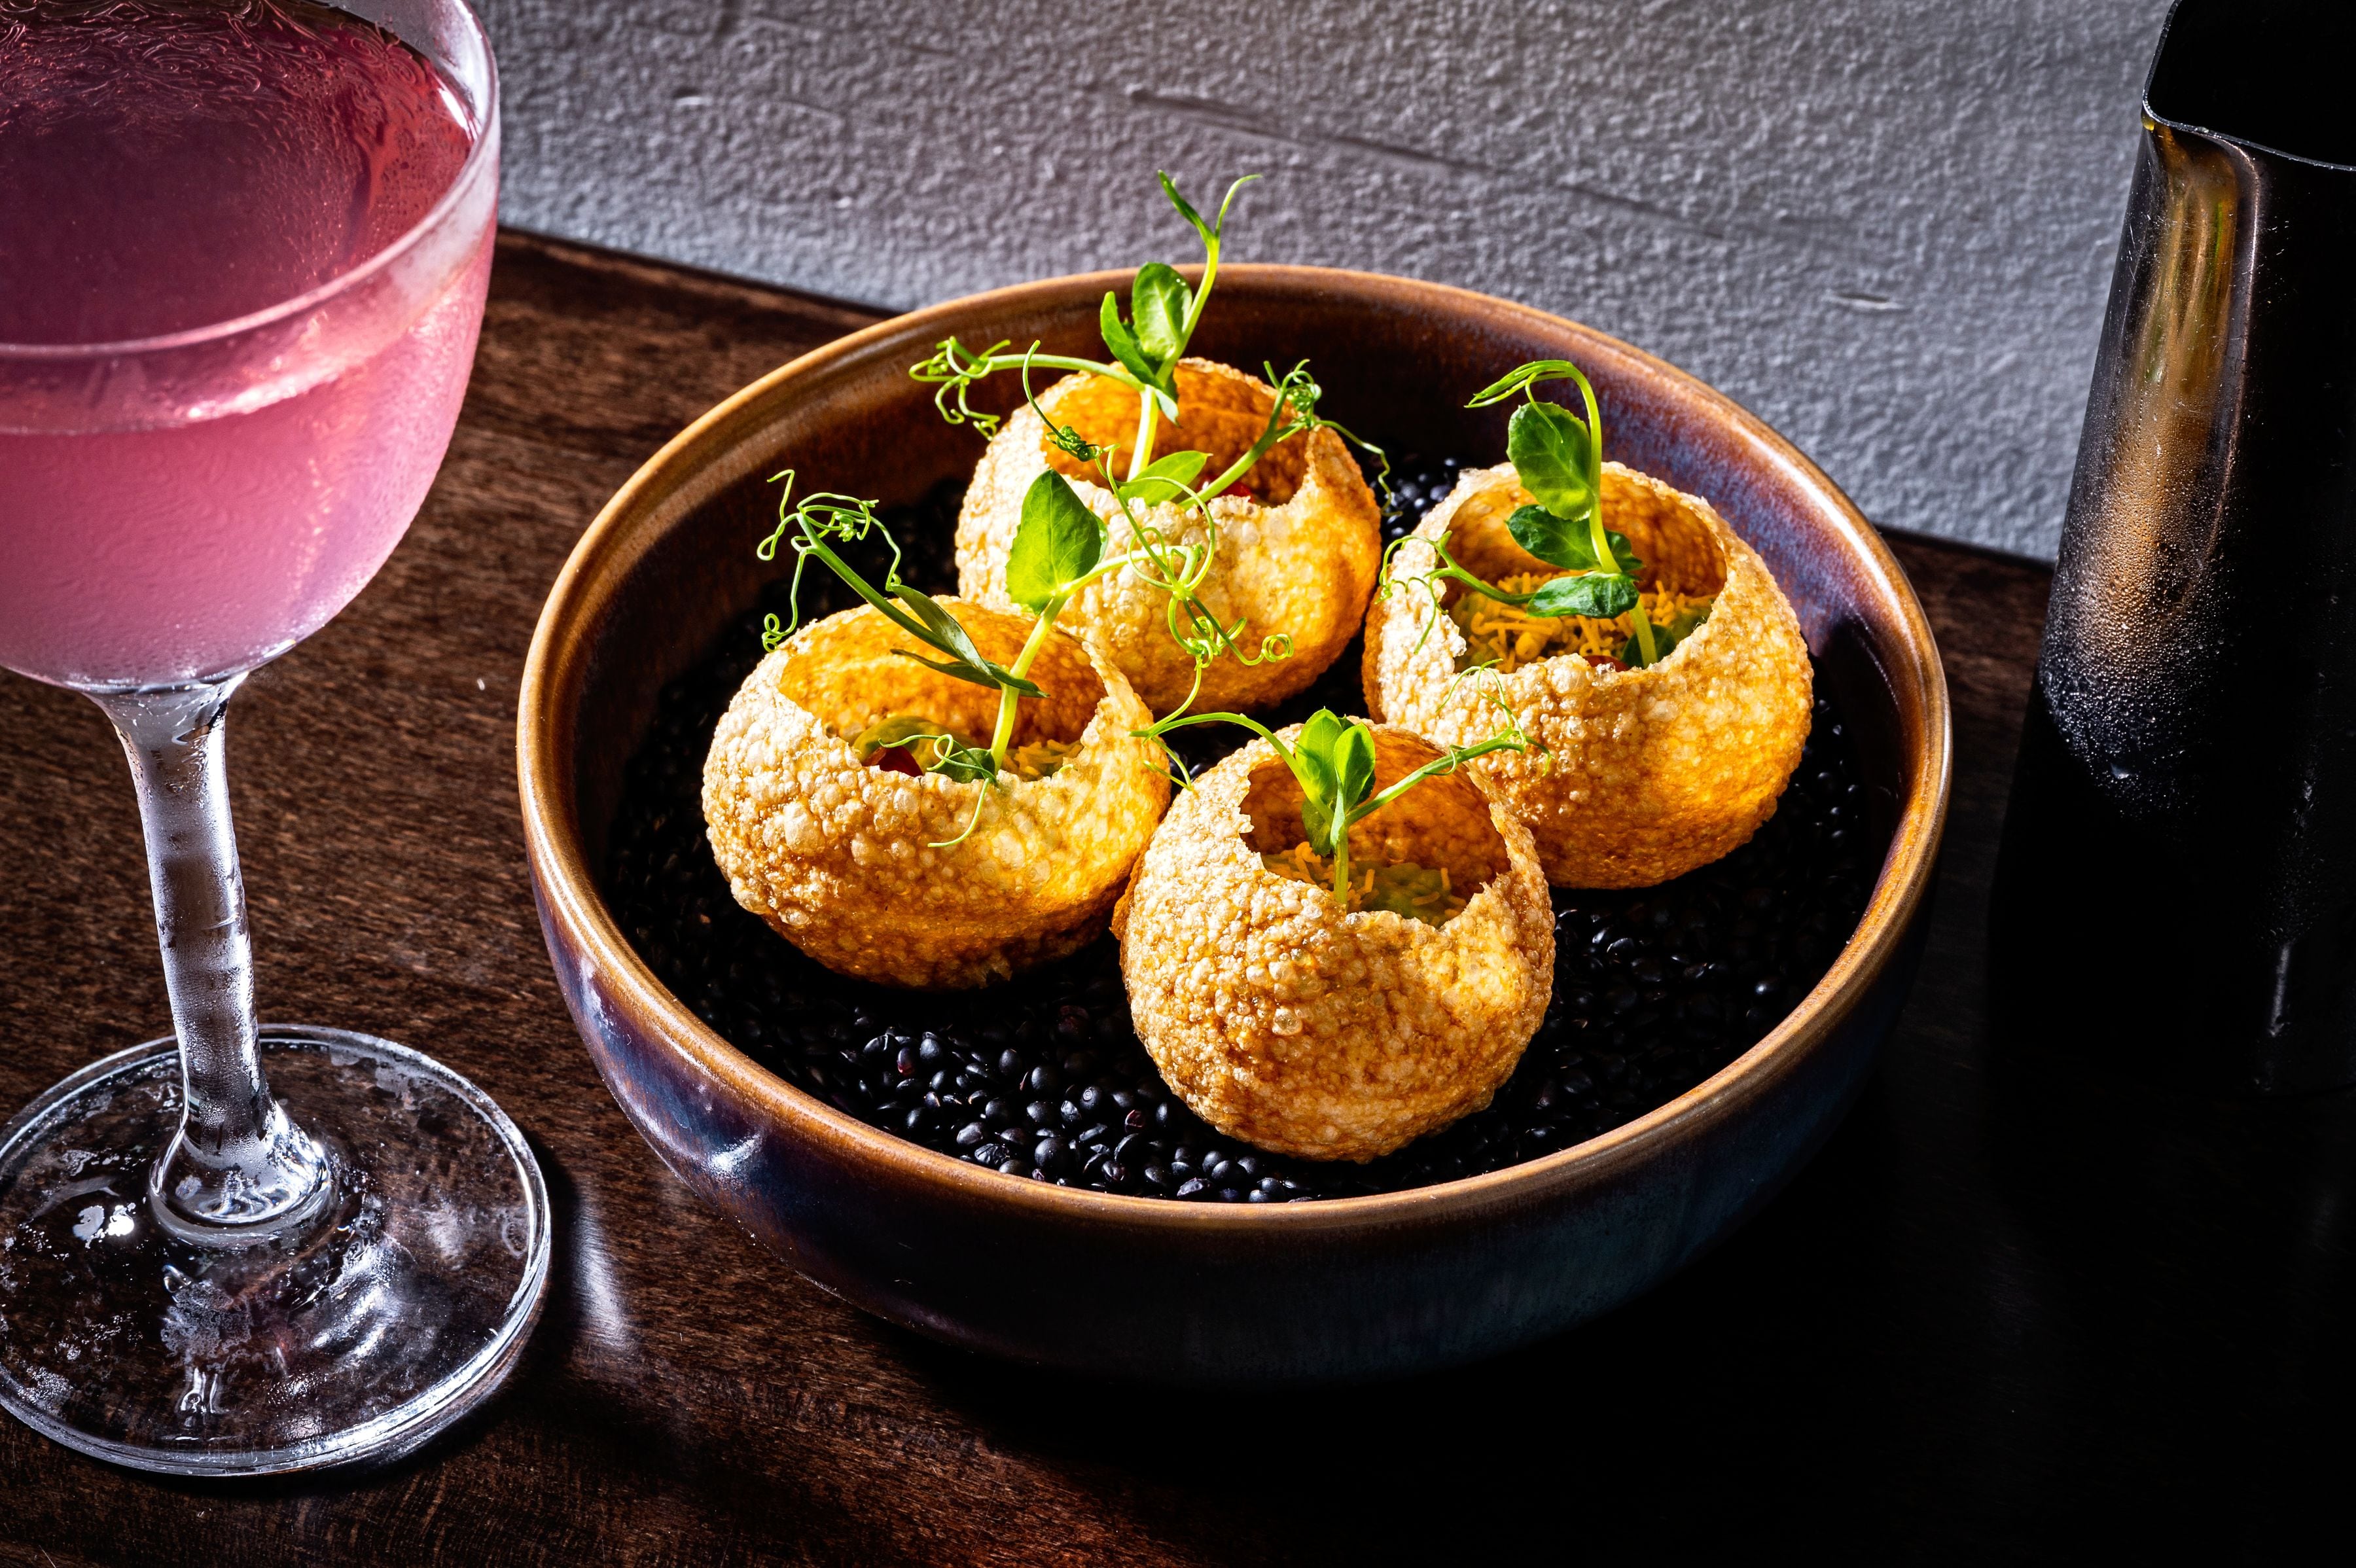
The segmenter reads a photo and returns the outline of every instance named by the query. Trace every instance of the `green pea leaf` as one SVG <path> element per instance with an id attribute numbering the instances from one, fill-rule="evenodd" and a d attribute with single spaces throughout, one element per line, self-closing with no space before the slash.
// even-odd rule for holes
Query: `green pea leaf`
<path id="1" fill-rule="evenodd" d="M 905 584 L 893 584 L 892 591 L 911 611 L 930 634 L 929 641 L 959 660 L 980 668 L 988 663 L 960 623 L 929 596 Z"/>
<path id="2" fill-rule="evenodd" d="M 1307 842 L 1322 852 L 1330 852 L 1337 813 L 1334 804 L 1334 779 L 1328 757 L 1296 750 L 1294 772 L 1303 789 L 1301 818 Z"/>
<path id="3" fill-rule="evenodd" d="M 1583 422 L 1556 403 L 1527 403 L 1515 410 L 1508 424 L 1507 454 L 1523 485 L 1538 502 L 1556 516 L 1573 521 L 1584 520 L 1596 503 L 1601 476 L 1593 471 L 1588 429 Z"/>
<path id="4" fill-rule="evenodd" d="M 1197 210 L 1181 193 L 1167 172 L 1156 171 L 1163 193 L 1175 209 L 1195 232 L 1205 245 L 1207 259 L 1215 263 L 1218 252 L 1226 218 L 1237 196 L 1244 187 L 1261 177 L 1248 174 L 1233 181 L 1223 197 L 1215 219 L 1206 222 Z"/>
<path id="5" fill-rule="evenodd" d="M 970 747 L 943 747 L 940 755 L 927 770 L 944 775 L 957 781 L 989 781 L 995 779 L 997 770 L 996 761 L 989 749 Z"/>
<path id="6" fill-rule="evenodd" d="M 1371 731 L 1365 724 L 1353 725 L 1339 737 L 1334 749 L 1336 803 L 1339 813 L 1345 815 L 1365 799 L 1371 789 L 1376 773 L 1376 750 Z"/>
<path id="7" fill-rule="evenodd" d="M 1331 709 L 1319 709 L 1304 725 L 1294 744 L 1295 753 L 1314 755 L 1330 768 L 1334 747 L 1347 726 Z"/>
<path id="8" fill-rule="evenodd" d="M 1061 474 L 1050 468 L 1042 472 L 1026 491 L 1016 532 L 1010 549 L 1005 570 L 1006 592 L 1015 603 L 1036 614 L 1096 566 L 1101 556 L 1106 533 L 1102 523 L 1079 498 Z"/>
<path id="9" fill-rule="evenodd" d="M 1100 331 L 1108 349 L 1120 364 L 1141 381 L 1152 386 L 1159 382 L 1159 368 L 1145 355 L 1137 339 L 1120 316 L 1116 295 L 1108 290 L 1101 305 L 1099 317 Z"/>
<path id="10" fill-rule="evenodd" d="M 1517 509 L 1507 520 L 1507 530 L 1521 547 L 1542 561 L 1569 570 L 1594 570 L 1599 566 L 1592 542 L 1592 529 L 1590 520 L 1569 521 L 1558 517 L 1541 507 L 1526 505 Z M 1612 565 L 1624 575 L 1633 575 L 1642 564 L 1625 535 L 1607 530 L 1606 537 L 1614 555 Z"/>
<path id="11" fill-rule="evenodd" d="M 1157 178 L 1165 196 L 1178 212 L 1208 245 L 1216 240 L 1216 232 L 1181 193 L 1171 177 L 1165 172 L 1157 171 Z M 1232 188 L 1228 198 L 1232 200 Z"/>
<path id="12" fill-rule="evenodd" d="M 1015 676 L 984 658 L 960 623 L 930 596 L 908 585 L 895 583 L 891 592 L 905 604 L 919 624 L 925 639 L 951 657 L 945 660 L 929 660 L 906 650 L 893 650 L 895 653 L 959 680 L 992 688 L 1008 687 L 1031 697 L 1044 694 L 1034 683 Z"/>
<path id="13" fill-rule="evenodd" d="M 1468 401 L 1466 408 L 1478 408 L 1494 404 L 1536 385 L 1553 381 L 1570 380 L 1586 389 L 1586 378 L 1577 366 L 1569 360 L 1548 360 L 1527 362 L 1515 369 Z"/>
<path id="14" fill-rule="evenodd" d="M 958 660 L 939 660 L 927 659 L 904 648 L 889 650 L 894 655 L 926 666 L 948 676 L 997 691 L 1002 687 L 1013 690 L 1023 696 L 1044 697 L 1044 692 L 1033 682 L 1017 677 L 995 665 L 975 665 Z"/>
<path id="15" fill-rule="evenodd" d="M 1582 575 L 1553 579 L 1542 585 L 1526 607 L 1534 615 L 1549 617 L 1581 616 L 1612 618 L 1626 613 L 1638 603 L 1638 591 L 1633 577 L 1622 574 L 1591 572 Z"/>
<path id="16" fill-rule="evenodd" d="M 1192 296 L 1187 284 L 1172 267 L 1159 262 L 1148 263 L 1137 273 L 1131 291 L 1131 310 L 1137 344 L 1160 372 L 1152 379 L 1164 386 L 1175 362 L 1184 350 L 1185 318 Z"/>
<path id="17" fill-rule="evenodd" d="M 1517 508 L 1507 519 L 1507 530 L 1522 549 L 1541 561 L 1568 569 L 1587 569 L 1595 565 L 1588 524 L 1583 519 L 1576 521 L 1558 516 L 1542 506 L 1526 505 Z"/>
<path id="18" fill-rule="evenodd" d="M 1332 711 L 1321 709 L 1307 722 L 1292 744 L 1292 770 L 1303 791 L 1302 821 L 1308 842 L 1322 852 L 1330 852 L 1339 811 L 1336 803 L 1337 774 L 1334 751 L 1346 727 Z"/>
<path id="19" fill-rule="evenodd" d="M 1122 498 L 1149 505 L 1174 501 L 1183 497 L 1208 462 L 1208 454 L 1196 451 L 1172 452 L 1150 465 L 1137 478 L 1117 487 L 1117 493 Z"/>

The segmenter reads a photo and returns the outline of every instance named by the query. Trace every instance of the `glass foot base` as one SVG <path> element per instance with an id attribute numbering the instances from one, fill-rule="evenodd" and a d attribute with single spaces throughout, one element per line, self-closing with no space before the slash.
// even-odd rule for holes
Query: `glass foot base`
<path id="1" fill-rule="evenodd" d="M 548 1201 L 540 1168 L 512 1122 L 473 1084 L 423 1056 L 379 1038 L 338 1030 L 265 1025 L 260 1034 L 271 1090 L 329 1153 L 334 1184 L 318 1213 L 273 1240 L 230 1248 L 200 1248 L 164 1229 L 149 1207 L 148 1171 L 179 1124 L 182 1086 L 177 1045 L 167 1038 L 105 1058 L 48 1090 L 0 1131 L 0 1407 L 55 1441 L 120 1466 L 182 1475 L 263 1475 L 391 1460 L 414 1448 L 489 1397 L 511 1369 L 539 1312 L 552 1254 Z"/>

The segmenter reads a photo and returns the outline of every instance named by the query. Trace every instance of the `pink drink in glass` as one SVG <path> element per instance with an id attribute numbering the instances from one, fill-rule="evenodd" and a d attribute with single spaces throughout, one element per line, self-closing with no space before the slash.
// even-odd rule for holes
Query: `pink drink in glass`
<path id="1" fill-rule="evenodd" d="M 476 347 L 491 251 L 495 159 L 459 182 L 481 129 L 452 87 L 417 53 L 367 22 L 307 4 L 0 0 L 0 666 L 84 689 L 169 686 L 230 674 L 263 662 L 322 626 L 368 582 L 402 535 L 443 458 Z M 421 233 L 423 220 L 452 201 L 474 209 Z"/>
<path id="2" fill-rule="evenodd" d="M 0 1133 L 0 1410 L 61 1444 L 119 1465 L 188 1476 L 276 1474 L 382 1461 L 410 1451 L 488 1398 L 513 1367 L 545 1291 L 551 1251 L 546 1186 L 522 1133 L 478 1088 L 423 1053 L 353 1031 L 257 1023 L 250 929 L 227 788 L 226 708 L 250 669 L 319 627 L 353 596 L 399 541 L 449 441 L 478 332 L 497 201 L 498 84 L 486 35 L 462 0 L 0 0 L 0 665 L 87 692 L 114 726 L 136 787 L 174 1033 L 94 1061 L 35 1098 Z"/>

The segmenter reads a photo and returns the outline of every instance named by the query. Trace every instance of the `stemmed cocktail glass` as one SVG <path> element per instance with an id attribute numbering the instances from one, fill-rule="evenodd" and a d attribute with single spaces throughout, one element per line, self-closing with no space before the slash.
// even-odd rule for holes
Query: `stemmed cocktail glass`
<path id="1" fill-rule="evenodd" d="M 453 430 L 481 320 L 497 202 L 498 112 L 488 43 L 459 0 L 0 0 L 0 665 L 91 695 L 117 728 L 137 785 L 176 1036 L 101 1059 L 39 1097 L 0 1133 L 0 1405 L 56 1440 L 123 1465 L 188 1474 L 264 1473 L 380 1459 L 408 1450 L 487 1396 L 511 1365 L 536 1314 L 549 1263 L 549 1215 L 540 1172 L 512 1122 L 463 1077 L 402 1046 L 342 1030 L 255 1026 L 246 913 L 224 779 L 223 712 L 243 677 L 340 611 L 395 546 L 426 492 Z"/>

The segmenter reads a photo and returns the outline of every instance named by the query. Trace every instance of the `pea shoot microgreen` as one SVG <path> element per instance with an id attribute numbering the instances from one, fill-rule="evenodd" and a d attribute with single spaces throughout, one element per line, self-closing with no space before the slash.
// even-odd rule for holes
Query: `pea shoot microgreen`
<path id="1" fill-rule="evenodd" d="M 1528 751 L 1531 743 L 1508 711 L 1505 730 L 1473 746 L 1452 747 L 1378 791 L 1373 790 L 1376 762 L 1373 730 L 1365 721 L 1345 721 L 1330 710 L 1321 709 L 1303 725 L 1290 746 L 1272 730 L 1244 714 L 1216 713 L 1171 717 L 1144 733 L 1158 738 L 1179 727 L 1218 721 L 1241 725 L 1269 744 L 1292 774 L 1302 792 L 1301 821 L 1305 839 L 1312 850 L 1333 864 L 1333 897 L 1346 907 L 1351 879 L 1348 832 L 1355 824 L 1428 779 L 1451 773 L 1468 760 L 1500 750 Z"/>
<path id="2" fill-rule="evenodd" d="M 902 648 L 892 651 L 956 679 L 996 690 L 1000 701 L 991 745 L 980 749 L 918 724 L 885 739 L 874 728 L 861 737 L 864 753 L 885 746 L 904 751 L 926 772 L 992 782 L 1006 767 L 1023 698 L 1044 695 L 1030 673 L 1057 619 L 1075 596 L 1109 573 L 1130 567 L 1169 592 L 1173 629 L 1201 666 L 1225 647 L 1248 662 L 1289 652 L 1288 638 L 1266 638 L 1258 656 L 1248 656 L 1233 644 L 1243 626 L 1225 627 L 1194 593 L 1210 563 L 1210 544 L 1170 543 L 1135 507 L 1174 499 L 1208 517 L 1207 494 L 1191 483 L 1208 463 L 1205 454 L 1173 453 L 1131 480 L 1105 482 L 1131 522 L 1132 548 L 1107 557 L 1108 528 L 1064 478 L 1052 468 L 1042 473 L 1026 492 L 1004 572 L 1007 596 L 1034 618 L 1024 644 L 1011 665 L 983 656 L 962 624 L 932 596 L 900 579 L 901 551 L 868 499 L 836 492 L 815 492 L 795 502 L 793 470 L 772 477 L 782 484 L 777 527 L 755 547 L 759 559 L 774 562 L 782 544 L 795 553 L 790 625 L 772 614 L 765 618 L 764 650 L 773 650 L 799 628 L 802 574 L 814 557 L 893 624 L 939 659 Z M 862 541 L 879 535 L 892 555 L 880 590 L 843 559 L 833 546 Z M 1313 418 L 1314 388 L 1310 382 L 1306 415 L 1284 421 L 1296 402 L 1280 397 L 1256 453 L 1281 439 L 1280 425 Z M 1059 446 L 1104 471 L 1105 455 L 1067 427 L 1054 434 Z"/>
<path id="3" fill-rule="evenodd" d="M 993 781 L 998 768 L 996 761 L 987 750 L 966 746 L 959 738 L 926 719 L 912 715 L 888 715 L 864 731 L 852 744 L 852 750 L 866 763 L 880 750 L 906 752 L 910 768 L 917 772 L 937 772 L 956 781 Z"/>
<path id="4" fill-rule="evenodd" d="M 1248 665 L 1290 655 L 1290 633 L 1267 633 L 1255 654 L 1239 643 L 1246 623 L 1225 624 L 1204 602 L 1199 592 L 1215 561 L 1220 534 L 1210 500 L 1233 489 L 1280 443 L 1312 430 L 1340 427 L 1323 418 L 1316 408 L 1323 393 L 1303 361 L 1281 375 L 1264 363 L 1267 379 L 1276 391 L 1261 432 L 1226 468 L 1204 483 L 1209 455 L 1194 449 L 1169 453 L 1121 480 L 1113 477 L 1109 450 L 1088 441 L 1075 426 L 1055 424 L 1033 397 L 1025 366 L 1024 396 L 1046 427 L 1048 442 L 1079 463 L 1094 465 L 1100 487 L 1111 496 L 1126 527 L 1126 549 L 1107 560 L 1109 529 L 1059 471 L 1044 469 L 1026 491 L 1020 522 L 1007 559 L 1008 596 L 1051 620 L 1086 585 L 1119 569 L 1165 594 L 1169 633 L 1195 663 L 1195 689 L 1208 662 L 1224 653 Z M 1154 521 L 1152 509 L 1167 504 L 1194 517 L 1199 526 L 1194 542 L 1175 541 Z M 1192 705 L 1193 693 L 1174 711 Z"/>
<path id="5" fill-rule="evenodd" d="M 772 651 L 799 628 L 801 574 L 813 555 L 903 632 L 939 658 L 904 649 L 893 650 L 948 676 L 998 692 L 998 713 L 990 746 L 973 747 L 916 715 L 892 715 L 859 738 L 862 758 L 888 748 L 926 771 L 992 782 L 1005 769 L 1022 699 L 1044 694 L 1029 675 L 1056 621 L 1076 596 L 1113 572 L 1126 571 L 1166 596 L 1169 632 L 1194 661 L 1194 685 L 1175 713 L 1190 708 L 1208 662 L 1224 653 L 1248 664 L 1290 655 L 1290 634 L 1267 633 L 1254 653 L 1240 645 L 1246 621 L 1226 624 L 1200 596 L 1219 543 L 1213 499 L 1234 492 L 1275 446 L 1294 436 L 1327 427 L 1375 455 L 1388 473 L 1386 455 L 1317 413 L 1323 392 L 1302 361 L 1282 376 L 1263 365 L 1273 393 L 1263 428 L 1243 454 L 1205 481 L 1210 455 L 1191 449 L 1154 456 L 1158 415 L 1178 421 L 1178 370 L 1216 282 L 1226 215 L 1248 176 L 1232 184 L 1207 222 L 1164 173 L 1161 189 L 1204 244 L 1205 259 L 1199 286 L 1165 263 L 1150 262 L 1134 275 L 1126 317 L 1116 293 L 1107 293 L 1098 321 L 1109 360 L 1048 354 L 1036 342 L 1017 354 L 1004 341 L 977 354 L 952 336 L 909 374 L 937 388 L 934 401 L 945 420 L 992 435 L 1001 418 L 970 405 L 972 384 L 1005 369 L 1021 372 L 1023 399 L 1045 425 L 1047 441 L 1078 464 L 1091 465 L 1127 527 L 1120 551 L 1109 554 L 1112 529 L 1056 468 L 1044 470 L 1025 491 L 1003 574 L 1007 596 L 1034 618 L 1024 645 L 1010 665 L 986 659 L 960 623 L 935 599 L 900 579 L 901 552 L 868 499 L 823 491 L 793 501 L 793 471 L 783 472 L 777 527 L 757 546 L 760 558 L 771 562 L 782 543 L 795 552 L 790 624 L 766 618 L 763 647 Z M 1032 392 L 1031 371 L 1044 368 L 1106 377 L 1138 394 L 1139 424 L 1124 477 L 1114 476 L 1114 451 L 1049 418 Z M 881 589 L 869 583 L 834 549 L 880 533 L 892 556 Z M 1153 510 L 1166 505 L 1199 521 L 1187 539 L 1175 539 L 1154 521 Z"/>
<path id="6" fill-rule="evenodd" d="M 799 628 L 799 585 L 809 559 L 814 555 L 901 630 L 947 657 L 935 660 L 902 649 L 894 652 L 959 680 L 1017 695 L 1040 696 L 1040 689 L 1018 671 L 984 659 L 960 623 L 929 596 L 899 579 L 900 549 L 873 512 L 874 502 L 835 492 L 814 492 L 797 505 L 790 503 L 795 474 L 790 468 L 771 478 L 783 483 L 778 527 L 756 545 L 756 555 L 765 562 L 775 560 L 780 542 L 789 543 L 797 558 L 789 596 L 795 620 L 782 627 L 774 614 L 765 617 L 764 649 L 771 651 Z M 893 555 L 880 593 L 832 549 L 830 542 L 857 542 L 873 532 L 881 535 Z"/>
<path id="7" fill-rule="evenodd" d="M 1214 219 L 1206 222 L 1165 172 L 1156 174 L 1165 197 L 1199 238 L 1205 252 L 1201 283 L 1192 286 L 1169 264 L 1154 261 L 1141 267 L 1131 281 L 1130 315 L 1124 319 L 1116 293 L 1108 291 L 1099 310 L 1099 331 L 1110 358 L 1103 361 L 1044 353 L 1035 342 L 1026 350 L 1010 353 L 1007 340 L 976 353 L 954 337 L 942 340 L 930 358 L 910 370 L 915 381 L 937 386 L 936 405 L 948 424 L 971 425 L 985 437 L 995 433 L 1000 416 L 972 408 L 968 398 L 973 384 L 1001 371 L 1035 367 L 1093 374 L 1115 381 L 1140 396 L 1139 424 L 1126 478 L 1134 481 L 1152 466 L 1157 411 L 1174 424 L 1178 417 L 1177 370 L 1216 282 L 1226 219 L 1238 190 L 1258 176 L 1246 176 L 1230 184 Z"/>
<path id="8" fill-rule="evenodd" d="M 1505 522 L 1510 536 L 1529 554 L 1570 575 L 1552 578 L 1527 592 L 1512 592 L 1470 573 L 1449 554 L 1447 535 L 1430 542 L 1440 564 L 1421 581 L 1432 597 L 1434 613 L 1425 630 L 1437 622 L 1442 583 L 1452 580 L 1471 590 L 1543 617 L 1629 618 L 1633 634 L 1620 653 L 1620 661 L 1634 669 L 1655 664 L 1700 622 L 1701 617 L 1684 617 L 1675 625 L 1656 626 L 1644 609 L 1636 579 L 1643 566 L 1625 536 L 1604 527 L 1601 510 L 1602 461 L 1601 412 L 1591 384 L 1574 363 L 1554 359 L 1523 364 L 1468 401 L 1467 408 L 1486 407 L 1522 393 L 1526 400 L 1508 421 L 1507 455 L 1522 485 L 1536 503 L 1518 506 Z M 1586 417 L 1537 397 L 1537 386 L 1560 380 L 1576 384 Z M 1406 541 L 1401 539 L 1387 551 L 1380 582 L 1383 597 L 1395 591 L 1392 555 Z"/>
<path id="9" fill-rule="evenodd" d="M 1004 340 L 977 354 L 952 336 L 909 372 L 917 381 L 937 386 L 935 403 L 945 420 L 992 435 L 1001 418 L 970 406 L 973 383 L 1005 369 L 1021 372 L 1023 401 L 1043 422 L 1050 444 L 1081 465 L 1091 465 L 1128 525 L 1122 553 L 1106 561 L 1109 532 L 1061 473 L 1049 468 L 1027 490 L 1007 564 L 1008 596 L 1050 622 L 1083 586 L 1120 569 L 1165 595 L 1170 635 L 1195 663 L 1195 684 L 1176 712 L 1191 705 L 1207 663 L 1224 653 L 1248 665 L 1290 655 L 1291 637 L 1281 631 L 1264 635 L 1255 654 L 1239 644 L 1246 622 L 1223 623 L 1199 594 L 1215 558 L 1220 532 L 1209 499 L 1235 491 L 1276 446 L 1297 435 L 1328 427 L 1374 455 L 1387 478 L 1387 456 L 1317 412 L 1323 392 L 1302 361 L 1283 376 L 1263 365 L 1273 395 L 1264 427 L 1248 448 L 1205 482 L 1209 454 L 1189 450 L 1156 456 L 1157 413 L 1175 424 L 1179 415 L 1177 372 L 1216 283 L 1228 213 L 1249 175 L 1231 183 L 1212 220 L 1205 220 L 1165 172 L 1157 174 L 1162 191 L 1201 242 L 1205 256 L 1199 287 L 1164 263 L 1148 263 L 1132 278 L 1128 316 L 1109 290 L 1099 306 L 1098 329 L 1110 359 L 1101 361 L 1044 352 L 1038 341 L 1018 353 Z M 1139 421 L 1124 476 L 1114 476 L 1114 450 L 1091 443 L 1076 427 L 1057 424 L 1039 405 L 1031 384 L 1032 371 L 1042 368 L 1100 376 L 1130 389 L 1139 397 Z M 1181 543 L 1155 524 L 1151 510 L 1172 505 L 1197 520 L 1196 540 Z"/>

